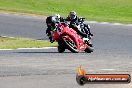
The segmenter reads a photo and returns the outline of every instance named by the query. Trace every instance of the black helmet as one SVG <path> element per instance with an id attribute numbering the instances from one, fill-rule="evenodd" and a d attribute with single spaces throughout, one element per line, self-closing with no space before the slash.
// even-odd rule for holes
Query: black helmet
<path id="1" fill-rule="evenodd" d="M 69 14 L 69 16 L 71 19 L 75 19 L 76 17 L 76 12 L 75 11 L 71 11 Z"/>
<path id="2" fill-rule="evenodd" d="M 56 21 L 55 17 L 54 16 L 50 16 L 46 18 L 46 21 L 47 25 L 51 25 L 51 23 L 55 23 Z"/>
<path id="3" fill-rule="evenodd" d="M 52 16 L 50 16 L 46 18 L 46 23 L 49 24 L 47 23 L 52 23 Z"/>

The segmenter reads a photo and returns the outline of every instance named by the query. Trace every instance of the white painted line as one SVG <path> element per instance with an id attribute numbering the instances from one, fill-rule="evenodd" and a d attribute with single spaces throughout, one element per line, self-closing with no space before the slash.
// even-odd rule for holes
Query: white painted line
<path id="1" fill-rule="evenodd" d="M 31 19 L 32 18 L 37 19 L 41 19 L 45 18 L 46 20 L 46 16 L 37 15 L 33 14 L 20 13 L 14 13 L 16 12 L 12 13 L 8 13 L 4 12 L 2 13 L 0 13 L 1 14 L 7 16 L 15 16 L 19 17 L 30 18 Z"/>
<path id="2" fill-rule="evenodd" d="M 42 47 L 45 49 L 54 49 L 58 47 L 56 47 Z"/>
<path id="3" fill-rule="evenodd" d="M 132 26 L 132 24 L 125 24 L 119 23 L 115 23 L 103 22 L 91 21 L 86 21 L 87 23 L 98 24 L 104 24 L 115 25 L 119 25 L 128 26 Z"/>
<path id="4" fill-rule="evenodd" d="M 42 48 L 19 48 L 16 50 L 21 50 L 34 49 L 53 49 L 58 47 L 44 47 Z"/>
<path id="5" fill-rule="evenodd" d="M 16 37 L 12 37 L 4 36 L 0 36 L 0 37 L 7 38 L 14 38 Z"/>
<path id="6" fill-rule="evenodd" d="M 0 51 L 4 51 L 11 50 L 16 50 L 14 49 L 0 49 Z"/>
<path id="7" fill-rule="evenodd" d="M 85 22 L 92 23 L 99 23 L 96 21 L 87 21 Z"/>
<path id="8" fill-rule="evenodd" d="M 132 26 L 132 24 L 128 24 L 125 26 Z"/>
<path id="9" fill-rule="evenodd" d="M 0 37 L 7 38 L 7 36 L 6 36 L 2 36 Z"/>
<path id="10" fill-rule="evenodd" d="M 111 71 L 116 70 L 114 69 L 101 69 L 99 70 Z"/>
<path id="11" fill-rule="evenodd" d="M 0 51 L 4 51 L 13 50 L 27 50 L 31 49 L 29 50 L 41 49 L 54 49 L 58 47 L 44 47 L 42 48 L 23 48 L 11 49 L 0 49 Z"/>
<path id="12" fill-rule="evenodd" d="M 124 24 L 118 23 L 113 23 L 113 25 L 122 25 Z"/>
<path id="13" fill-rule="evenodd" d="M 16 38 L 14 37 L 7 37 L 10 38 Z"/>
<path id="14" fill-rule="evenodd" d="M 100 24 L 111 24 L 108 22 L 100 22 Z"/>

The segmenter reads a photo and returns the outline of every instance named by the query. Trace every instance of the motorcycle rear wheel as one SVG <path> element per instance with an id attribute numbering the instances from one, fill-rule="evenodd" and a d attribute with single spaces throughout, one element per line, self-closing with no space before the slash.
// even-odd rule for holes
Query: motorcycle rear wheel
<path id="1" fill-rule="evenodd" d="M 91 47 L 89 47 L 85 49 L 85 52 L 89 53 L 93 52 L 94 49 Z"/>

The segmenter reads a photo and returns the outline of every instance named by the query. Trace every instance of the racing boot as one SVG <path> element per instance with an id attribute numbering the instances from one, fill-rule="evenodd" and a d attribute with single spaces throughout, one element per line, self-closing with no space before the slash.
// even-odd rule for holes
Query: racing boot
<path id="1" fill-rule="evenodd" d="M 83 42 L 85 43 L 91 47 L 93 47 L 93 46 L 90 39 L 88 38 L 83 38 Z"/>

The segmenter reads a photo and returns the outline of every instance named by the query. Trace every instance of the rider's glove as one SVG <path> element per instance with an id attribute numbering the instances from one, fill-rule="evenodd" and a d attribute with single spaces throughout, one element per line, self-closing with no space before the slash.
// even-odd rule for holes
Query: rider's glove
<path id="1" fill-rule="evenodd" d="M 55 40 L 50 40 L 51 43 L 55 42 L 53 41 Z"/>
<path id="2" fill-rule="evenodd" d="M 49 39 L 52 44 L 54 41 L 52 38 L 52 36 L 49 36 Z"/>
<path id="3" fill-rule="evenodd" d="M 92 35 L 94 34 L 90 33 L 91 36 L 94 36 Z"/>

